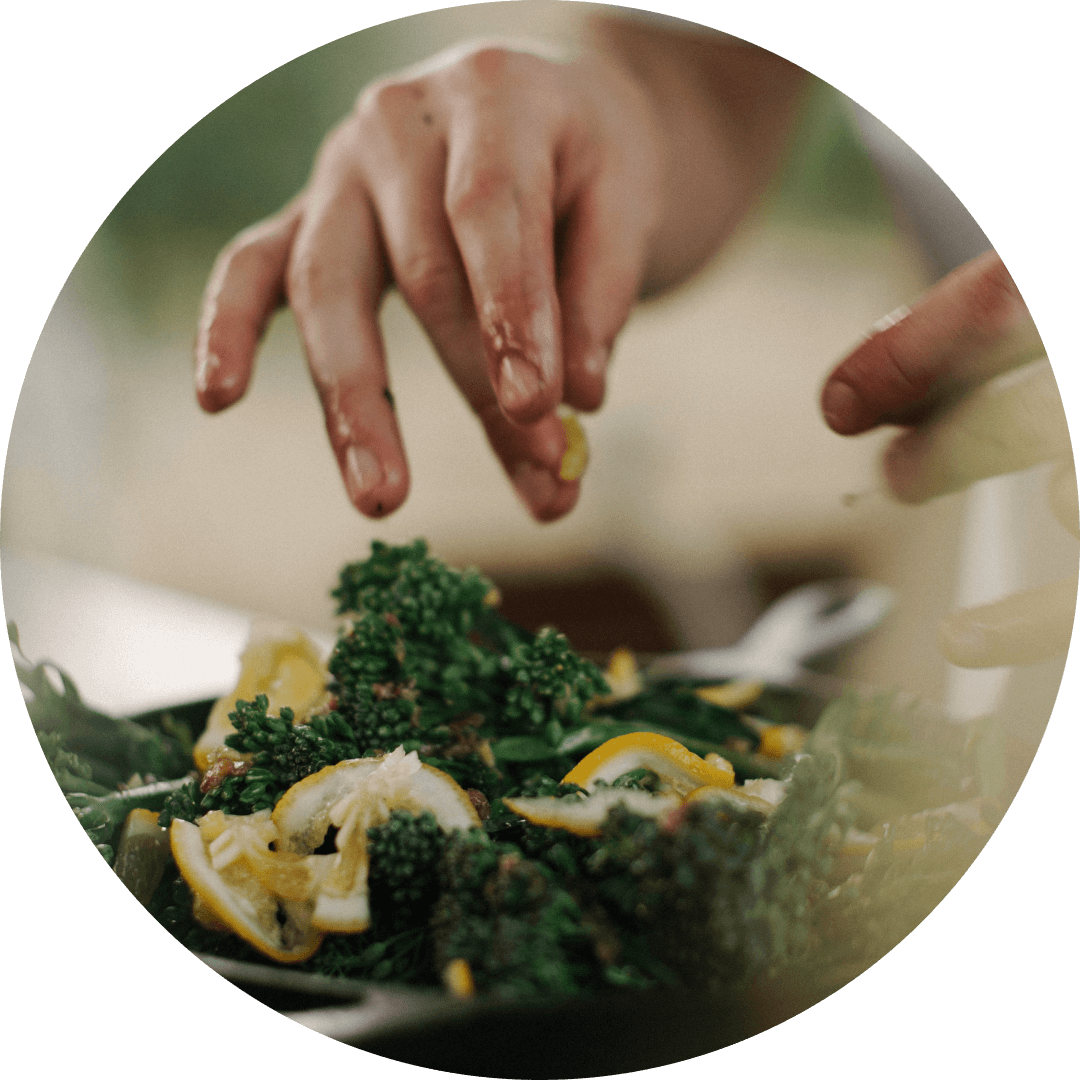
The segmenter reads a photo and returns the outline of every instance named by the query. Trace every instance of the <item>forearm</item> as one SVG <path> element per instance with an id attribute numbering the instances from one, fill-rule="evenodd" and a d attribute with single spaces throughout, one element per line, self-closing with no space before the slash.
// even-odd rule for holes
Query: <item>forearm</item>
<path id="1" fill-rule="evenodd" d="M 801 69 L 762 49 L 703 30 L 685 30 L 622 18 L 602 17 L 592 24 L 594 46 L 626 69 L 643 86 L 654 108 L 665 145 L 663 211 L 651 249 L 643 290 L 648 295 L 676 285 L 702 266 L 722 245 L 759 195 L 783 152 L 798 101 L 809 76 Z"/>

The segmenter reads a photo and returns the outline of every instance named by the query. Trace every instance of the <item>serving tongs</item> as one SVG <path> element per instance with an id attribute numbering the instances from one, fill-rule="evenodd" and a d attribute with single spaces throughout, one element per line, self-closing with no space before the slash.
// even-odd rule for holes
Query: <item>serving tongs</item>
<path id="1" fill-rule="evenodd" d="M 813 689 L 823 678 L 805 666 L 805 662 L 849 643 L 878 626 L 893 606 L 894 594 L 887 586 L 863 580 L 847 578 L 808 584 L 789 591 L 769 606 L 742 638 L 733 646 L 699 649 L 657 657 L 643 674 L 649 683 L 675 677 L 697 680 L 749 679 L 783 687 Z"/>

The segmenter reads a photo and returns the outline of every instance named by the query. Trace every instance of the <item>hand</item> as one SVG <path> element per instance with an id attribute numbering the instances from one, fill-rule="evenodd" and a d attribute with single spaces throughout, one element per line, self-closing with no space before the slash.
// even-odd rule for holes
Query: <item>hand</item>
<path id="1" fill-rule="evenodd" d="M 243 233 L 224 249 L 214 266 L 204 298 L 196 349 L 196 389 L 201 407 L 212 413 L 234 404 L 247 389 L 258 343 L 274 310 L 286 301 L 293 309 L 349 499 L 371 518 L 386 515 L 403 503 L 410 483 L 376 317 L 385 290 L 396 287 L 422 323 L 444 365 L 483 426 L 491 446 L 531 514 L 544 522 L 570 511 L 580 492 L 575 470 L 563 467 L 568 442 L 556 406 L 591 411 L 601 406 L 611 345 L 641 291 L 677 282 L 715 250 L 765 175 L 762 163 L 777 147 L 797 81 L 788 64 L 758 50 L 682 40 L 688 35 L 624 27 L 609 34 L 609 44 L 567 64 L 494 46 L 448 55 L 366 89 L 352 114 L 325 140 L 306 189 L 278 214 Z"/>
<path id="2" fill-rule="evenodd" d="M 424 326 L 452 378 L 482 423 L 493 448 L 530 510 L 540 521 L 558 517 L 574 506 L 579 481 L 558 478 L 566 440 L 554 408 L 562 401 L 580 410 L 596 409 L 602 400 L 608 349 L 637 295 L 658 203 L 658 137 L 644 94 L 626 75 L 607 64 L 556 64 L 527 54 L 488 48 L 374 85 L 363 93 L 354 112 L 325 141 L 307 189 L 280 214 L 239 236 L 219 257 L 206 294 L 197 350 L 197 392 L 203 408 L 214 412 L 234 403 L 246 389 L 259 336 L 284 295 L 294 311 L 349 498 L 363 513 L 377 518 L 399 507 L 408 492 L 408 470 L 391 396 L 376 316 L 384 291 L 395 284 Z M 557 221 L 562 229 L 560 251 L 554 246 Z"/>
<path id="3" fill-rule="evenodd" d="M 917 503 L 964 488 L 976 480 L 1050 461 L 1060 462 L 1048 488 L 1052 508 L 1062 525 L 1078 536 L 1077 490 L 1066 419 L 1051 369 L 1032 319 L 1010 275 L 995 252 L 985 253 L 945 277 L 910 311 L 905 309 L 888 318 L 830 374 L 822 393 L 822 412 L 837 433 L 854 435 L 884 424 L 899 424 L 907 428 L 886 447 L 882 467 L 891 492 L 902 502 Z M 947 658 L 959 666 L 985 667 L 1038 661 L 1065 651 L 1071 638 L 1077 578 L 950 616 L 943 626 L 942 639 Z"/>

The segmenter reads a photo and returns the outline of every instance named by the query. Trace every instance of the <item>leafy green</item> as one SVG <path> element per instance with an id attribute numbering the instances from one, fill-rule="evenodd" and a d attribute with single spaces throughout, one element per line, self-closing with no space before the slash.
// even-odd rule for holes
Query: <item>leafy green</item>
<path id="1" fill-rule="evenodd" d="M 27 709 L 36 732 L 57 735 L 66 753 L 74 754 L 89 772 L 84 778 L 100 788 L 111 789 L 135 775 L 160 779 L 176 778 L 185 774 L 191 767 L 190 739 L 140 724 L 134 719 L 110 717 L 88 707 L 82 700 L 74 684 L 67 674 L 47 661 L 32 665 L 21 653 L 16 625 L 9 622 L 8 630 L 18 677 L 23 686 Z M 60 682 L 60 690 L 54 684 L 54 678 Z"/>
<path id="2" fill-rule="evenodd" d="M 401 746 L 454 778 L 488 814 L 481 828 L 446 836 L 431 815 L 397 811 L 368 831 L 370 928 L 362 934 L 329 936 L 301 970 L 414 985 L 437 985 L 449 961 L 466 960 L 480 992 L 510 998 L 591 993 L 610 987 L 686 986 L 713 989 L 810 970 L 866 966 L 902 938 L 956 882 L 984 843 L 997 812 L 976 787 L 978 726 L 950 725 L 897 695 L 845 695 L 825 710 L 801 755 L 778 762 L 755 754 L 755 731 L 737 713 L 700 699 L 691 684 L 668 681 L 593 714 L 594 703 L 607 689 L 599 671 L 552 628 L 528 635 L 494 613 L 492 584 L 477 572 L 448 569 L 419 542 L 398 547 L 374 543 L 369 559 L 345 567 L 333 595 L 350 618 L 330 658 L 332 709 L 298 725 L 288 707 L 270 716 L 266 696 L 236 703 L 225 754 L 198 780 L 189 774 L 191 737 L 208 703 L 122 720 L 105 717 L 84 705 L 70 680 L 47 665 L 17 661 L 45 758 L 87 833 L 110 863 L 122 823 L 134 807 L 159 811 L 159 824 L 195 819 L 213 808 L 243 815 L 274 806 L 289 786 L 329 765 Z M 586 792 L 561 780 L 582 756 L 611 738 L 641 730 L 667 735 L 699 754 L 721 753 L 740 777 L 781 777 L 786 796 L 772 812 L 733 800 L 689 803 L 660 821 L 614 807 L 597 837 L 534 825 L 508 810 L 503 798 L 513 793 L 579 800 Z M 266 962 L 236 936 L 202 927 L 194 918 L 191 891 L 171 866 L 148 904 L 155 916 L 188 947 L 214 955 Z M 852 823 L 882 835 L 858 873 L 837 852 Z M 654 791 L 663 785 L 649 769 L 635 769 L 614 780 L 614 787 Z M 112 791 L 131 774 L 172 778 Z"/>

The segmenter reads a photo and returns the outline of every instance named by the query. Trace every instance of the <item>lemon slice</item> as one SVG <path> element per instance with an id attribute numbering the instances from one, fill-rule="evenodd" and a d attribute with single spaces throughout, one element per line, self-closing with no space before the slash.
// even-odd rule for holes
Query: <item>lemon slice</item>
<path id="1" fill-rule="evenodd" d="M 722 788 L 715 786 L 703 786 L 690 793 L 686 798 L 685 804 L 704 802 L 720 810 L 753 811 L 767 818 L 775 808 L 774 804 L 740 787 Z"/>
<path id="2" fill-rule="evenodd" d="M 600 696 L 597 703 L 605 704 L 628 699 L 637 695 L 643 691 L 644 683 L 638 669 L 633 652 L 625 648 L 617 648 L 611 655 L 608 666 L 603 675 L 609 687 L 609 694 Z"/>
<path id="3" fill-rule="evenodd" d="M 327 868 L 325 855 L 305 857 L 270 850 L 269 844 L 277 837 L 269 810 L 246 816 L 232 816 L 215 811 L 194 823 L 175 818 L 170 829 L 170 845 L 175 862 L 194 897 L 200 920 L 214 928 L 227 928 L 272 959 L 286 963 L 307 959 L 319 948 L 323 935 L 312 925 L 313 896 Z"/>
<path id="4" fill-rule="evenodd" d="M 217 701 L 213 707 L 204 730 L 193 750 L 194 763 L 203 773 L 208 768 L 211 752 L 224 747 L 224 739 L 235 731 L 228 714 L 235 710 L 237 700 L 252 701 L 260 693 L 268 697 L 268 713 L 278 713 L 284 705 L 294 710 L 294 723 L 304 722 L 316 708 L 329 698 L 326 687 L 329 677 L 318 650 L 312 641 L 298 628 L 270 620 L 260 620 L 253 623 L 249 640 L 241 656 L 241 672 L 235 689 Z"/>
<path id="5" fill-rule="evenodd" d="M 752 704 L 764 693 L 764 684 L 758 681 L 746 680 L 736 680 L 723 684 L 701 687 L 695 690 L 696 696 L 705 701 L 718 706 L 739 710 Z"/>
<path id="6" fill-rule="evenodd" d="M 683 801 L 678 794 L 655 794 L 641 790 L 618 788 L 601 788 L 588 796 L 579 799 L 547 797 L 504 798 L 503 802 L 510 809 L 532 823 L 552 828 L 560 828 L 580 836 L 599 836 L 608 813 L 614 806 L 623 805 L 630 812 L 648 817 L 661 817 L 678 808 Z"/>
<path id="7" fill-rule="evenodd" d="M 734 769 L 725 759 L 711 755 L 712 761 L 703 760 L 674 739 L 649 732 L 634 732 L 610 739 L 582 759 L 574 769 L 563 778 L 563 783 L 574 783 L 590 791 L 599 782 L 612 783 L 619 777 L 637 768 L 646 768 L 654 772 L 668 788 L 683 796 L 702 786 L 732 787 L 735 782 Z"/>
<path id="8" fill-rule="evenodd" d="M 113 866 L 117 875 L 144 906 L 148 906 L 169 862 L 169 846 L 167 831 L 158 825 L 158 813 L 142 808 L 130 810 L 121 833 Z"/>
<path id="9" fill-rule="evenodd" d="M 323 844 L 330 826 L 336 827 L 335 854 L 321 857 L 331 860 L 315 896 L 312 925 L 321 931 L 358 932 L 369 927 L 367 829 L 389 820 L 391 810 L 402 809 L 415 814 L 430 811 L 444 832 L 481 826 L 480 817 L 464 790 L 447 774 L 420 762 L 416 752 L 406 754 L 401 747 L 381 758 L 356 759 L 329 766 L 297 783 L 284 794 L 272 814 L 282 850 L 308 856 Z"/>

